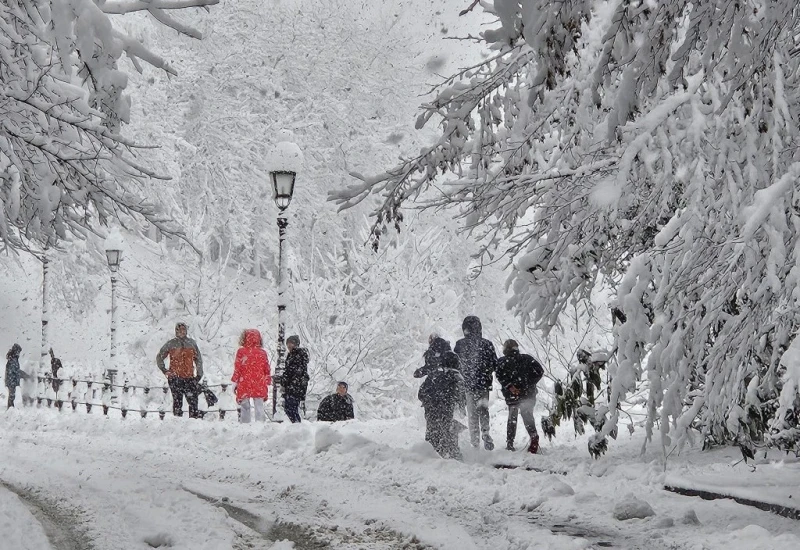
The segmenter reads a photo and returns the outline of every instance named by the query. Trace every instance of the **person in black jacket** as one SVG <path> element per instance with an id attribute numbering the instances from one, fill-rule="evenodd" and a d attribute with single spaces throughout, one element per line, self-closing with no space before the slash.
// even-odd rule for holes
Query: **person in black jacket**
<path id="1" fill-rule="evenodd" d="M 308 373 L 309 355 L 305 348 L 301 348 L 299 336 L 293 335 L 286 339 L 286 346 L 288 350 L 281 382 L 283 388 L 284 410 L 291 423 L 298 423 L 302 421 L 299 412 L 300 403 L 305 401 L 309 377 Z"/>
<path id="2" fill-rule="evenodd" d="M 490 433 L 489 398 L 489 393 L 492 387 L 492 375 L 495 370 L 497 358 L 494 346 L 490 341 L 482 337 L 482 326 L 479 318 L 475 316 L 467 316 L 462 323 L 464 337 L 457 342 L 454 351 L 458 355 L 466 390 L 467 413 L 471 444 L 476 448 L 479 443 L 479 434 L 486 450 L 493 450 L 494 446 Z"/>
<path id="3" fill-rule="evenodd" d="M 49 352 L 51 359 L 52 385 L 54 392 L 58 392 L 61 385 L 59 378 L 58 372 L 63 366 L 61 360 L 55 356 L 52 347 L 49 350 Z"/>
<path id="4" fill-rule="evenodd" d="M 337 385 L 336 392 L 323 399 L 318 408 L 317 416 L 317 420 L 331 422 L 350 420 L 354 418 L 354 402 L 352 398 L 348 393 L 348 383 L 341 381 Z"/>
<path id="5" fill-rule="evenodd" d="M 22 349 L 20 345 L 15 343 L 7 353 L 7 362 L 5 374 L 5 384 L 8 390 L 8 397 L 7 408 L 14 407 L 16 389 L 20 384 L 20 379 L 26 379 L 30 377 L 20 369 L 19 358 Z"/>
<path id="6" fill-rule="evenodd" d="M 429 349 L 425 354 L 425 365 L 413 373 L 415 378 L 427 377 L 418 391 L 418 397 L 425 411 L 426 427 L 426 439 L 443 458 L 461 459 L 461 453 L 458 447 L 457 434 L 453 417 L 456 409 L 464 409 L 465 403 L 463 377 L 460 373 L 458 356 L 451 351 L 449 343 L 439 337 L 433 337 Z"/>
<path id="7" fill-rule="evenodd" d="M 517 416 L 521 415 L 526 429 L 530 437 L 529 453 L 538 453 L 539 439 L 535 423 L 533 410 L 536 404 L 537 384 L 544 374 L 543 368 L 539 362 L 530 355 L 520 353 L 518 343 L 513 340 L 507 340 L 503 347 L 503 356 L 498 363 L 496 373 L 503 394 L 509 409 L 507 429 L 507 449 L 513 451 L 517 427 Z"/>

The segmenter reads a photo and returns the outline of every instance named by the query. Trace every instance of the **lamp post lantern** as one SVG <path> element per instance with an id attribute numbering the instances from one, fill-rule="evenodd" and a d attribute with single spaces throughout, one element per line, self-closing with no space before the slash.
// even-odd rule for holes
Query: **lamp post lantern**
<path id="1" fill-rule="evenodd" d="M 278 209 L 277 223 L 279 232 L 279 237 L 277 306 L 278 312 L 278 332 L 276 369 L 272 381 L 272 412 L 274 418 L 277 411 L 278 389 L 278 380 L 283 376 L 285 348 L 285 287 L 286 283 L 283 247 L 289 220 L 284 215 L 293 197 L 296 176 L 302 165 L 302 153 L 296 144 L 284 141 L 277 144 L 272 152 L 270 176 L 273 194 L 273 198 Z"/>
<path id="2" fill-rule="evenodd" d="M 110 360 L 108 368 L 106 370 L 106 374 L 112 384 L 118 372 L 116 360 L 116 342 L 117 320 L 116 294 L 117 274 L 119 265 L 122 258 L 122 244 L 121 235 L 117 232 L 112 232 L 107 239 L 105 245 L 105 251 L 111 277 L 111 314 L 110 337 Z"/>

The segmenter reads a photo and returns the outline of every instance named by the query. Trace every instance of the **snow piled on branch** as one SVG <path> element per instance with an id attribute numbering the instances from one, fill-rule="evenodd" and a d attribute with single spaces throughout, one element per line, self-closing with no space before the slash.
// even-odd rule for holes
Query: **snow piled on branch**
<path id="1" fill-rule="evenodd" d="M 784 216 L 785 204 L 784 198 L 791 189 L 796 186 L 797 181 L 800 176 L 800 162 L 791 165 L 788 171 L 778 181 L 766 188 L 755 192 L 753 204 L 742 210 L 742 218 L 746 220 L 742 229 L 742 238 L 745 242 L 752 240 L 756 230 L 763 226 L 769 215 L 778 218 Z"/>
<path id="2" fill-rule="evenodd" d="M 137 158 L 136 151 L 140 145 L 122 135 L 122 124 L 130 122 L 130 99 L 124 93 L 128 85 L 128 73 L 117 65 L 125 53 L 140 72 L 141 61 L 174 74 L 165 61 L 145 47 L 141 41 L 115 28 L 108 14 L 146 10 L 164 25 L 193 36 L 192 30 L 163 12 L 164 8 L 174 11 L 215 4 L 219 0 L 192 0 L 145 2 L 98 2 L 91 0 L 11 0 L 0 5 L 0 27 L 4 41 L 0 41 L 0 57 L 3 61 L 3 82 L 0 91 L 0 204 L 4 215 L 0 223 L 0 240 L 12 248 L 30 249 L 30 243 L 45 247 L 74 235 L 83 236 L 105 220 L 131 215 L 147 220 L 166 233 L 181 235 L 181 229 L 161 215 L 161 209 L 141 196 L 140 182 L 150 178 L 165 179 Z"/>

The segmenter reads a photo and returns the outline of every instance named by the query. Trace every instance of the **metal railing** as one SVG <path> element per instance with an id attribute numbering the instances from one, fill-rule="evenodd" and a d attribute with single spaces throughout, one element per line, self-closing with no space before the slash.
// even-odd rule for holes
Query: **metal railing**
<path id="1" fill-rule="evenodd" d="M 128 383 L 116 384 L 107 379 L 98 380 L 80 377 L 59 378 L 47 373 L 36 375 L 36 390 L 33 395 L 22 393 L 23 405 L 31 405 L 55 407 L 60 411 L 66 406 L 76 412 L 83 406 L 88 414 L 95 407 L 101 408 L 104 415 L 108 415 L 109 410 L 119 410 L 123 419 L 130 413 L 139 413 L 142 418 L 146 418 L 149 413 L 157 413 L 162 420 L 166 414 L 173 411 L 171 391 L 168 385 L 157 386 Z M 232 384 L 222 383 L 218 384 L 200 384 L 198 398 L 198 415 L 202 418 L 210 414 L 218 414 L 220 419 L 225 419 L 227 413 L 239 413 L 240 410 L 233 395 Z M 213 391 L 217 400 L 214 406 L 199 407 L 205 390 Z M 219 394 L 213 390 L 219 389 Z"/>

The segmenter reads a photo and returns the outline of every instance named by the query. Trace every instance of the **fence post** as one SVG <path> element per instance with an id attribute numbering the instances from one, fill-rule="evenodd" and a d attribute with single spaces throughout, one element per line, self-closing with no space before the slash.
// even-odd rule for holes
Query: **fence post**
<path id="1" fill-rule="evenodd" d="M 220 400 L 218 400 L 219 406 L 219 410 L 220 420 L 224 420 L 226 412 L 222 406 L 223 401 L 221 396 Z M 221 393 L 227 393 L 227 389 L 228 385 L 226 384 L 221 384 Z"/>
<path id="2" fill-rule="evenodd" d="M 127 383 L 127 379 L 123 382 L 122 394 L 123 394 L 120 398 L 120 406 L 122 418 L 125 419 L 128 411 L 127 407 L 128 403 L 128 391 L 129 389 Z"/>
<path id="3" fill-rule="evenodd" d="M 42 403 L 42 394 L 41 387 L 43 383 L 43 379 L 40 373 L 38 376 L 37 374 L 36 396 L 36 401 L 37 407 L 40 407 Z"/>
<path id="4" fill-rule="evenodd" d="M 103 385 L 103 390 L 101 396 L 102 402 L 103 414 L 107 416 L 109 408 L 110 402 L 110 395 L 111 391 L 110 382 L 104 382 Z"/>
<path id="5" fill-rule="evenodd" d="M 144 401 L 147 402 L 147 399 L 146 399 L 149 394 L 150 388 L 146 386 L 143 390 L 143 393 L 145 397 Z M 141 409 L 140 412 L 142 418 L 146 418 L 147 414 L 146 405 L 143 406 L 146 408 Z"/>
<path id="6" fill-rule="evenodd" d="M 165 384 L 163 387 L 163 394 L 160 406 L 159 407 L 159 417 L 162 421 L 164 419 L 166 414 L 165 405 L 166 396 L 168 391 L 168 388 Z"/>
<path id="7" fill-rule="evenodd" d="M 73 389 L 72 388 L 71 397 L 71 403 L 73 411 L 77 411 L 77 400 L 76 396 L 77 388 L 77 381 L 72 376 L 71 380 Z"/>

